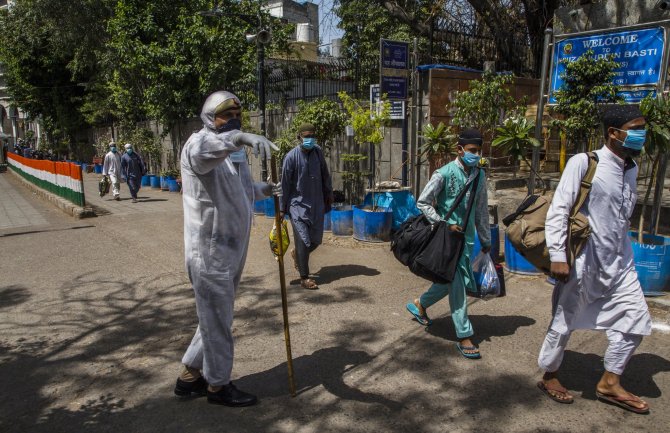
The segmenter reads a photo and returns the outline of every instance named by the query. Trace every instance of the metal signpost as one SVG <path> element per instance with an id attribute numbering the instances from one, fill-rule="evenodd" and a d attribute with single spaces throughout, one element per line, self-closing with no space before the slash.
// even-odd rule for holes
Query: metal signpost
<path id="1" fill-rule="evenodd" d="M 380 83 L 377 87 L 371 86 L 371 102 L 379 100 L 380 94 L 385 95 L 391 101 L 391 119 L 403 120 L 402 156 L 402 185 L 407 187 L 408 181 L 407 165 L 408 159 L 407 127 L 406 104 L 408 92 L 410 61 L 410 48 L 408 42 L 380 39 Z"/>

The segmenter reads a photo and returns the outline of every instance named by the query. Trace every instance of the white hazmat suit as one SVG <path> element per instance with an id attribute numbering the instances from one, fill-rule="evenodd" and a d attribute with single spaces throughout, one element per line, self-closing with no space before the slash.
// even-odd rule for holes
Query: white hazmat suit
<path id="1" fill-rule="evenodd" d="M 223 102 L 236 96 L 231 93 L 222 91 L 211 94 L 205 102 L 201 115 L 204 125 L 203 129 L 191 135 L 183 148 L 181 156 L 181 171 L 183 194 L 185 255 L 186 269 L 194 290 L 199 324 L 194 337 L 182 360 L 184 365 L 201 370 L 204 377 L 212 387 L 229 384 L 233 362 L 233 342 L 232 329 L 234 298 L 245 263 L 252 220 L 254 200 L 272 194 L 272 186 L 265 183 L 253 183 L 247 163 L 233 163 L 229 155 L 242 149 L 244 144 L 253 145 L 257 154 L 259 145 L 265 152 L 269 151 L 268 142 L 264 137 L 242 133 L 238 130 L 217 133 L 214 126 L 215 109 Z M 249 137 L 253 137 L 254 143 L 249 142 Z"/>

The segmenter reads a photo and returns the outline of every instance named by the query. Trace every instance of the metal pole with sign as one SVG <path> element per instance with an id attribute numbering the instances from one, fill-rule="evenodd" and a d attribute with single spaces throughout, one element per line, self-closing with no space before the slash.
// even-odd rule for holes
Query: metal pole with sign
<path id="1" fill-rule="evenodd" d="M 542 134 L 543 112 L 544 111 L 547 76 L 547 71 L 550 55 L 550 48 L 553 30 L 548 28 L 545 32 L 543 54 L 541 68 L 541 79 L 538 103 L 537 108 L 535 130 L 535 138 L 541 142 Z M 532 195 L 534 192 L 536 180 L 536 176 L 539 169 L 539 148 L 535 146 L 532 150 L 532 155 L 531 170 L 528 185 L 528 195 Z"/>
<path id="2" fill-rule="evenodd" d="M 379 91 L 380 99 L 384 94 L 391 101 L 391 119 L 402 120 L 402 154 L 401 161 L 402 173 L 401 178 L 403 186 L 407 186 L 408 182 L 407 168 L 408 160 L 408 142 L 407 138 L 408 120 L 406 114 L 406 103 L 408 92 L 408 71 L 410 66 L 409 57 L 409 43 L 407 42 L 380 39 L 380 80 Z"/>

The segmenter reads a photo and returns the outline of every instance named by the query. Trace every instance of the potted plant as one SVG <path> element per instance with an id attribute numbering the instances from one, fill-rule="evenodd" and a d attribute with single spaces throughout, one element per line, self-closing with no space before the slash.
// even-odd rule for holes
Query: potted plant
<path id="1" fill-rule="evenodd" d="M 419 156 L 417 164 L 421 164 L 421 157 L 427 155 L 429 162 L 429 172 L 432 173 L 450 161 L 450 156 L 454 153 L 458 136 L 452 131 L 451 127 L 446 125 L 440 121 L 436 127 L 429 123 L 423 126 L 421 138 L 423 139 L 423 144 L 420 148 L 421 152 Z"/>
<path id="2" fill-rule="evenodd" d="M 354 132 L 354 141 L 359 146 L 367 144 L 370 150 L 370 154 L 374 155 L 377 148 L 384 140 L 384 133 L 383 129 L 390 117 L 390 104 L 382 97 L 380 104 L 374 109 L 363 105 L 344 92 L 340 92 L 338 95 L 342 102 Z M 375 194 L 377 175 L 379 168 L 379 162 L 370 165 L 370 173 L 372 182 L 372 195 L 371 206 L 353 205 L 353 235 L 356 240 L 374 242 L 388 242 L 390 239 L 393 217 L 392 209 L 377 206 Z"/>
<path id="3" fill-rule="evenodd" d="M 535 147 L 540 147 L 542 143 L 533 136 L 535 127 L 534 123 L 521 116 L 514 115 L 505 119 L 502 125 L 496 129 L 496 137 L 492 142 L 492 146 L 501 150 L 512 158 L 514 166 L 514 176 L 516 176 L 518 169 L 519 161 L 524 161 L 531 170 L 534 170 L 526 157 L 528 151 Z"/>

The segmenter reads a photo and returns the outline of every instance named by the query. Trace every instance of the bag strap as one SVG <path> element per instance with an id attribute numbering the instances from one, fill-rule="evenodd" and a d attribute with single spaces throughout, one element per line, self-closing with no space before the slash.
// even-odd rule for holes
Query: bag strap
<path id="1" fill-rule="evenodd" d="M 465 232 L 469 223 L 469 219 L 474 203 L 475 196 L 477 195 L 477 191 L 480 175 L 480 171 L 478 167 L 477 168 L 478 172 L 475 177 L 474 182 L 470 196 L 468 202 L 466 215 L 465 219 L 465 223 L 462 230 Z"/>
<path id="2" fill-rule="evenodd" d="M 463 188 L 459 193 L 456 199 L 447 213 L 443 219 L 447 222 L 455 210 L 461 203 L 471 184 L 475 183 L 475 189 L 478 183 L 481 170 L 477 166 L 477 174 L 472 178 L 468 179 L 468 180 Z M 471 195 L 469 202 L 467 215 L 469 216 L 470 209 L 473 195 Z M 467 225 L 467 219 L 466 222 Z"/>
<path id="3" fill-rule="evenodd" d="M 570 214 L 570 218 L 574 218 L 584 204 L 591 190 L 593 180 L 599 159 L 595 152 L 587 152 L 588 160 L 588 167 L 586 172 L 581 181 L 579 194 L 574 204 Z"/>
<path id="4" fill-rule="evenodd" d="M 568 220 L 566 248 L 568 263 L 572 265 L 575 259 L 571 241 L 572 235 L 572 223 L 577 214 L 587 199 L 591 189 L 592 183 L 599 160 L 598 155 L 592 151 L 587 153 L 588 159 L 588 166 L 585 174 L 581 181 L 579 194 L 571 210 Z"/>

